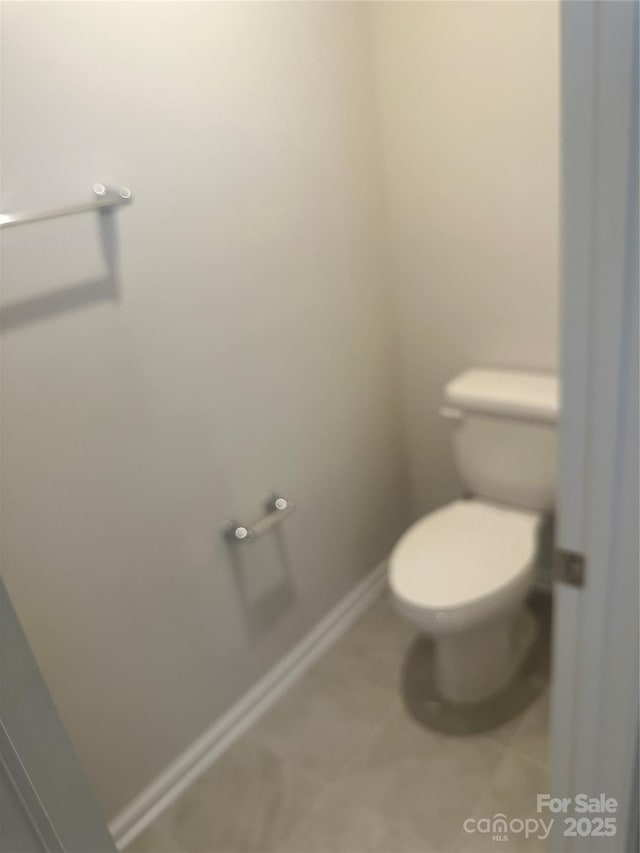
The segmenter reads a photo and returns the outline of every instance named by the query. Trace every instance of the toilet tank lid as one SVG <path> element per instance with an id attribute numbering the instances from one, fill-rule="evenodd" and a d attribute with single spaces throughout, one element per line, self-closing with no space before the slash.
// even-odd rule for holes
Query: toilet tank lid
<path id="1" fill-rule="evenodd" d="M 472 368 L 458 375 L 445 386 L 445 402 L 464 411 L 549 423 L 555 423 L 558 417 L 559 405 L 558 377 L 555 373 Z"/>

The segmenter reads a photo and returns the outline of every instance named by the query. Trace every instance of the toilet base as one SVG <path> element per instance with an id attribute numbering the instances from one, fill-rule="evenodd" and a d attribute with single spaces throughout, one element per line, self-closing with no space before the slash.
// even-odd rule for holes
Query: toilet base
<path id="1" fill-rule="evenodd" d="M 472 703 L 484 700 L 505 687 L 524 659 L 534 643 L 537 627 L 534 619 L 525 607 L 467 631 L 434 637 L 435 675 L 436 687 L 443 698 L 453 703 Z"/>

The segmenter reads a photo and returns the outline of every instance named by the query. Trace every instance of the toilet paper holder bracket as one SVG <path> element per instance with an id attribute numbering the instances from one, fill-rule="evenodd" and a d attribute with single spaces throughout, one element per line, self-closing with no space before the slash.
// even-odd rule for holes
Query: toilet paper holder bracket
<path id="1" fill-rule="evenodd" d="M 234 520 L 227 520 L 223 526 L 223 535 L 226 541 L 232 544 L 237 544 L 255 541 L 259 537 L 277 525 L 295 510 L 294 503 L 278 494 L 272 493 L 267 496 L 264 503 L 265 514 L 251 525 L 246 525 Z"/>

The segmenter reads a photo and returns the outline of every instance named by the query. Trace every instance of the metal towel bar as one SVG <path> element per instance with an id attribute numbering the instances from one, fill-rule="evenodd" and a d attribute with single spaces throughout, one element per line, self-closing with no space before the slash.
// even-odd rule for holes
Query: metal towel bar
<path id="1" fill-rule="evenodd" d="M 243 525 L 236 521 L 232 520 L 225 522 L 223 529 L 224 538 L 229 542 L 235 544 L 247 542 L 251 542 L 274 527 L 295 510 L 293 502 L 274 494 L 267 497 L 264 507 L 266 514 L 250 526 Z"/>
<path id="2" fill-rule="evenodd" d="M 115 208 L 130 203 L 133 199 L 131 190 L 125 187 L 116 190 L 97 183 L 92 187 L 96 198 L 92 201 L 43 211 L 0 214 L 0 228 L 3 228 L 25 223 L 33 222 L 93 211 L 101 211 Z"/>

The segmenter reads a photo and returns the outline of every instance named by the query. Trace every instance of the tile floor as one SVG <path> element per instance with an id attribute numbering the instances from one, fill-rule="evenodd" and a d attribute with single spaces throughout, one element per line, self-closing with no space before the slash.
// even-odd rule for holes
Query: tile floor
<path id="1" fill-rule="evenodd" d="M 501 811 L 511 818 L 535 815 L 535 793 L 547 791 L 548 689 L 524 713 L 493 731 L 480 735 L 451 736 L 433 732 L 415 723 L 405 709 L 399 689 L 402 662 L 416 633 L 393 610 L 384 595 L 269 712 L 127 849 L 127 853 L 389 853 L 469 853 L 486 850 L 509 851 L 545 849 L 543 842 L 512 835 L 508 842 L 493 842 L 490 837 L 466 834 L 461 826 L 466 817 L 490 817 Z"/>

